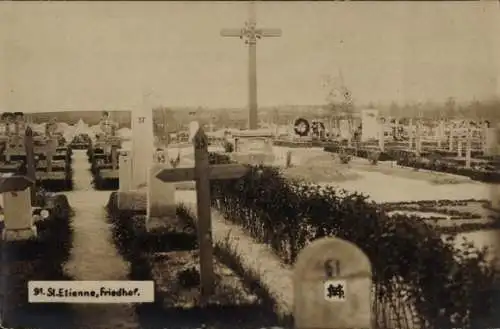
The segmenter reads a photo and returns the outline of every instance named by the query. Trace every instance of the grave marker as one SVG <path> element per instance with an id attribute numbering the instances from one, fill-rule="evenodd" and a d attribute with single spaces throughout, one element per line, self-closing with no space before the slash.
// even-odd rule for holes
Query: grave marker
<path id="1" fill-rule="evenodd" d="M 248 76 L 249 82 L 248 86 L 249 108 L 249 121 L 248 130 L 258 129 L 257 89 L 257 59 L 256 50 L 257 40 L 267 37 L 281 37 L 282 33 L 281 29 L 257 28 L 255 9 L 255 2 L 251 0 L 249 10 L 249 17 L 243 28 L 231 29 L 222 29 L 220 33 L 224 37 L 237 37 L 244 40 L 248 47 L 249 52 L 248 63 Z"/>
<path id="2" fill-rule="evenodd" d="M 413 128 L 413 119 L 410 118 L 409 123 L 408 130 L 408 134 L 409 140 L 408 138 L 409 143 L 408 147 L 410 151 L 411 150 L 413 149 L 414 133 Z"/>
<path id="3" fill-rule="evenodd" d="M 25 138 L 24 138 L 26 157 L 26 176 L 34 182 L 30 190 L 31 203 L 34 207 L 36 200 L 36 173 L 35 156 L 34 149 L 33 134 L 32 129 L 28 126 L 25 132 Z"/>
<path id="4" fill-rule="evenodd" d="M 380 129 L 378 120 L 379 114 L 378 110 L 374 109 L 366 109 L 361 111 L 361 130 L 362 128 L 361 135 L 361 142 L 367 141 L 371 139 L 378 139 Z"/>
<path id="5" fill-rule="evenodd" d="M 162 181 L 156 178 L 157 173 L 163 169 L 170 169 L 174 167 L 169 163 L 154 163 L 149 169 L 148 176 L 147 203 L 147 211 L 146 216 L 147 220 L 146 225 L 146 230 L 149 232 L 152 219 L 158 218 L 164 220 L 168 218 L 175 218 L 177 206 L 176 203 L 175 194 L 176 188 L 174 183 Z"/>
<path id="6" fill-rule="evenodd" d="M 379 134 L 378 138 L 379 144 L 379 148 L 381 152 L 384 152 L 385 146 L 385 119 L 382 117 L 380 117 L 379 120 Z"/>
<path id="7" fill-rule="evenodd" d="M 131 152 L 127 150 L 120 150 L 119 157 L 119 192 L 126 192 L 131 190 L 132 168 Z"/>
<path id="8" fill-rule="evenodd" d="M 484 155 L 488 156 L 495 155 L 495 150 L 497 146 L 496 130 L 495 127 L 491 127 L 489 122 L 485 122 L 483 125 L 483 151 Z"/>
<path id="9" fill-rule="evenodd" d="M 55 152 L 56 153 L 58 145 L 58 142 L 56 137 L 50 136 L 46 143 L 45 147 L 44 148 L 46 160 L 47 172 L 51 172 L 52 170 L 52 163 Z"/>
<path id="10" fill-rule="evenodd" d="M 159 170 L 156 174 L 156 178 L 163 182 L 196 181 L 197 221 L 200 261 L 201 291 L 202 302 L 213 293 L 214 285 L 213 252 L 211 225 L 211 210 L 210 179 L 231 179 L 240 178 L 248 172 L 249 167 L 241 164 L 209 165 L 208 138 L 201 126 L 193 139 L 195 164 L 194 168 L 166 168 L 162 165 L 163 169 Z"/>
<path id="11" fill-rule="evenodd" d="M 347 241 L 337 238 L 329 237 L 316 240 L 302 250 L 297 259 L 294 271 L 294 317 L 296 329 L 342 329 L 351 328 L 368 329 L 372 328 L 372 274 L 370 260 L 358 247 Z"/>
<path id="12" fill-rule="evenodd" d="M 132 111 L 132 163 L 132 171 L 131 188 L 134 190 L 146 185 L 148 180 L 148 171 L 153 163 L 154 153 L 153 117 L 152 106 L 149 106 L 147 100 L 147 96 L 144 96 L 144 104 L 140 110 Z"/>
<path id="13" fill-rule="evenodd" d="M 445 135 L 444 131 L 445 131 L 444 125 L 444 121 L 441 120 L 439 123 L 439 125 L 437 131 L 437 141 L 438 145 L 437 145 L 440 150 L 442 146 L 442 140 Z"/>
<path id="14" fill-rule="evenodd" d="M 449 130 L 449 147 L 448 151 L 451 152 L 453 152 L 454 140 L 454 124 L 452 123 L 450 123 Z"/>
<path id="15" fill-rule="evenodd" d="M 3 196 L 3 212 L 5 228 L 2 232 L 2 240 L 10 241 L 13 240 L 24 240 L 36 236 L 36 229 L 33 223 L 32 208 L 30 191 L 30 187 L 34 184 L 34 180 L 24 176 L 9 174 L 4 174 L 0 176 L 0 192 Z"/>
<path id="16" fill-rule="evenodd" d="M 467 168 L 471 168 L 471 160 L 472 140 L 472 130 L 470 121 L 468 121 L 467 124 L 466 143 L 465 158 L 466 156 L 465 167 Z"/>
<path id="17" fill-rule="evenodd" d="M 420 156 L 422 151 L 422 137 L 423 131 L 422 126 L 422 122 L 419 120 L 416 125 L 415 148 L 417 156 Z"/>

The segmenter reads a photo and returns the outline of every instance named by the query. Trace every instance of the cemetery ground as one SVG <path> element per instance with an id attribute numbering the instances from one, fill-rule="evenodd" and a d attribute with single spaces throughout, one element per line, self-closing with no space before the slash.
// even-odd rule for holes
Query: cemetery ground
<path id="1" fill-rule="evenodd" d="M 491 208 L 491 191 L 492 185 L 477 182 L 463 176 L 420 169 L 418 170 L 397 165 L 390 161 L 379 162 L 373 166 L 367 159 L 354 157 L 347 163 L 342 163 L 337 155 L 324 152 L 318 148 L 306 152 L 295 149 L 291 150 L 293 159 L 290 167 L 282 169 L 283 175 L 290 179 L 295 179 L 325 186 L 335 186 L 352 192 L 356 191 L 368 195 L 386 211 L 390 214 L 403 214 L 410 215 L 413 219 L 427 222 L 443 233 L 455 233 L 473 231 L 480 229 L 499 228 L 498 220 L 499 211 Z M 281 154 L 286 151 L 280 150 Z"/>
<path id="2" fill-rule="evenodd" d="M 2 287 L 6 287 L 2 296 L 2 325 L 8 328 L 70 328 L 74 329 L 95 328 L 145 328 L 149 329 L 162 328 L 262 328 L 271 327 L 277 323 L 276 316 L 256 292 L 255 288 L 221 262 L 216 262 L 217 284 L 216 293 L 205 307 L 200 307 L 198 301 L 196 235 L 193 229 L 183 224 L 175 225 L 147 236 L 131 233 L 130 226 L 124 225 L 130 219 L 145 221 L 143 217 L 114 217 L 107 214 L 105 204 L 109 197 L 110 192 L 94 190 L 85 151 L 79 150 L 73 153 L 74 191 L 64 193 L 73 209 L 72 217 L 66 218 L 71 230 L 66 234 L 71 238 L 68 246 L 61 245 L 63 235 L 53 239 L 53 248 L 33 261 L 33 247 L 23 254 L 31 257 L 10 262 L 5 257 L 13 254 L 2 251 Z M 152 304 L 27 304 L 27 283 L 28 279 L 35 280 L 154 280 L 156 284 L 156 302 Z"/>
<path id="3" fill-rule="evenodd" d="M 415 221 L 423 221 L 434 226 L 443 233 L 460 233 L 484 229 L 492 229 L 499 228 L 498 218 L 499 212 L 491 208 L 491 189 L 489 184 L 480 183 L 463 176 L 426 170 L 403 167 L 389 161 L 379 162 L 375 165 L 371 164 L 367 159 L 354 157 L 346 165 L 340 161 L 338 155 L 324 152 L 322 148 L 312 148 L 304 149 L 280 147 L 274 146 L 274 152 L 278 157 L 272 165 L 280 166 L 283 176 L 291 180 L 298 180 L 325 186 L 335 186 L 352 192 L 356 191 L 368 195 L 386 211 L 390 214 L 403 214 L 410 215 Z M 183 148 L 181 152 L 182 156 L 181 166 L 193 166 L 193 150 Z M 194 188 L 194 184 L 186 182 L 177 183 L 180 189 Z M 288 151 L 292 153 L 290 167 L 285 167 L 285 156 Z M 178 150 L 171 148 L 169 156 L 177 155 Z M 221 151 L 221 149 L 213 147 L 212 151 Z"/>
<path id="4" fill-rule="evenodd" d="M 6 316 L 9 325 L 36 328 L 166 328 L 198 328 L 202 326 L 218 328 L 258 328 L 288 324 L 293 310 L 293 263 L 298 252 L 309 240 L 326 235 L 338 235 L 356 243 L 368 254 L 376 271 L 382 267 L 398 272 L 397 281 L 383 285 L 384 277 L 374 276 L 376 299 L 384 303 L 373 303 L 377 328 L 450 328 L 450 317 L 469 328 L 477 328 L 467 320 L 468 311 L 477 319 L 478 310 L 458 303 L 461 297 L 469 302 L 490 301 L 480 290 L 490 282 L 481 262 L 467 261 L 458 266 L 448 258 L 448 249 L 412 223 L 423 220 L 423 214 L 430 214 L 439 222 L 447 222 L 452 227 L 461 220 L 476 221 L 493 216 L 485 198 L 489 195 L 488 185 L 465 181 L 445 181 L 436 184 L 430 177 L 436 174 L 382 164 L 373 166 L 356 159 L 344 166 L 329 154 L 320 154 L 313 150 L 294 151 L 291 168 L 282 170 L 292 178 L 300 178 L 310 181 L 368 193 L 379 206 L 372 208 L 354 198 L 344 206 L 340 194 L 328 200 L 338 206 L 336 216 L 322 211 L 325 204 L 318 199 L 319 214 L 312 207 L 302 214 L 311 226 L 315 223 L 309 219 L 320 215 L 328 232 L 320 232 L 315 226 L 303 231 L 300 222 L 290 222 L 301 204 L 300 195 L 308 202 L 315 201 L 306 194 L 298 194 L 293 190 L 281 191 L 280 182 L 270 169 L 252 171 L 250 177 L 237 184 L 216 182 L 215 188 L 222 188 L 226 195 L 214 194 L 215 203 L 212 217 L 213 236 L 217 258 L 215 263 L 216 283 L 215 295 L 201 308 L 197 299 L 199 278 L 195 214 L 196 201 L 192 183 L 177 183 L 176 200 L 185 207 L 178 207 L 176 218 L 164 218 L 149 234 L 144 232 L 146 201 L 146 190 L 125 194 L 130 209 L 116 211 L 117 194 L 112 192 L 107 213 L 103 207 L 110 192 L 94 191 L 84 151 L 76 151 L 73 156 L 75 191 L 65 193 L 75 212 L 71 219 L 72 244 L 68 261 L 62 260 L 65 275 L 74 280 L 138 280 L 153 279 L 157 284 L 155 304 L 149 305 L 79 305 L 47 307 L 27 318 L 11 313 Z M 260 196 L 269 204 L 288 205 L 293 213 L 291 218 L 276 218 L 296 227 L 292 230 L 274 231 L 269 237 L 264 217 L 257 217 L 254 206 L 272 217 L 283 217 L 283 208 L 269 208 L 255 196 Z M 380 297 L 379 293 L 388 287 L 399 292 L 405 292 L 406 284 L 418 290 L 407 289 L 405 293 L 425 299 L 406 303 L 390 294 Z M 395 231 L 387 231 L 388 236 L 363 236 L 378 224 L 397 225 Z M 417 272 L 435 262 L 445 270 L 434 269 L 432 275 Z M 400 224 L 387 222 L 378 211 L 391 212 Z M 182 154 L 181 166 L 192 166 L 192 158 L 188 151 Z M 436 284 L 436 275 L 459 275 L 442 284 Z M 441 308 L 442 315 L 435 313 L 436 305 L 444 301 L 455 304 Z M 450 297 L 450 283 L 464 296 Z M 408 230 L 408 236 L 398 233 L 399 227 Z M 295 230 L 306 232 L 307 236 L 293 235 Z M 440 291 L 439 299 L 430 293 L 432 289 Z M 330 174 L 328 166 L 335 168 L 337 177 Z M 406 215 L 417 212 L 418 217 L 400 216 L 398 212 Z M 427 202 L 408 202 L 404 200 L 432 200 Z M 466 274 L 469 281 L 461 281 L 460 276 Z M 378 261 L 374 252 L 385 255 Z M 471 286 L 478 286 L 479 292 L 471 291 Z M 406 255 L 409 263 L 401 267 Z M 306 241 L 290 241 L 297 237 Z M 18 291 L 13 289 L 7 299 Z M 443 196 L 449 200 L 437 202 Z M 236 193 L 241 183 L 243 190 Z M 480 305 L 486 311 L 489 305 Z M 234 207 L 234 201 L 242 207 Z M 17 275 L 18 282 L 24 281 Z"/>
<path id="5" fill-rule="evenodd" d="M 252 277 L 267 294 L 280 318 L 286 323 L 292 318 L 294 301 L 292 265 L 301 249 L 317 237 L 335 235 L 356 243 L 369 255 L 375 269 L 373 311 L 377 328 L 476 328 L 478 324 L 494 323 L 492 308 L 496 299 L 494 289 L 485 295 L 485 287 L 496 287 L 483 251 L 475 250 L 473 246 L 448 239 L 446 234 L 483 229 L 496 222 L 488 200 L 491 186 L 451 176 L 437 182 L 434 173 L 394 167 L 380 163 L 380 173 L 373 164 L 367 166 L 358 159 L 347 165 L 341 164 L 329 154 L 317 154 L 314 149 L 297 151 L 291 167 L 298 172 L 284 180 L 279 177 L 288 170 L 276 170 L 269 167 L 253 167 L 251 173 L 236 183 L 216 181 L 212 187 L 212 231 L 216 254 L 227 260 L 246 277 Z M 355 179 L 342 179 L 326 181 L 324 173 L 316 181 L 320 185 L 303 184 L 292 179 L 303 173 L 315 173 L 314 166 L 320 167 L 320 160 L 312 157 L 325 157 L 322 161 L 341 172 L 356 171 Z M 184 220 L 184 225 L 197 224 L 195 191 L 184 191 L 177 185 L 176 202 L 184 204 L 177 212 L 177 216 Z M 146 190 L 121 194 L 125 199 L 124 204 L 135 204 L 135 211 L 146 211 Z M 363 196 L 341 192 L 331 185 L 368 194 L 375 203 L 366 203 Z M 193 167 L 192 158 L 188 151 L 182 155 L 180 166 Z M 229 162 L 228 156 L 212 154 L 212 164 Z M 305 153 L 309 156 L 303 160 L 299 156 Z M 453 296 L 454 288 L 461 297 Z M 177 150 L 169 150 L 176 155 Z"/>

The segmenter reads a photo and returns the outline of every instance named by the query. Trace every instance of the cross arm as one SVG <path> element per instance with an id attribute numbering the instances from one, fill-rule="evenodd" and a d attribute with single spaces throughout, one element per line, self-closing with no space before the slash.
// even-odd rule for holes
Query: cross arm
<path id="1" fill-rule="evenodd" d="M 209 167 L 209 179 L 223 180 L 224 179 L 235 179 L 240 178 L 246 174 L 249 171 L 250 167 L 245 165 L 237 164 L 225 164 L 223 165 L 214 165 Z"/>
<path id="2" fill-rule="evenodd" d="M 205 174 L 211 179 L 216 179 L 220 180 L 225 179 L 234 179 L 239 178 L 243 176 L 249 171 L 249 167 L 245 165 L 237 164 L 226 164 L 222 165 L 217 165 L 209 166 L 206 171 L 201 174 Z M 191 181 L 197 179 L 197 173 L 195 168 L 166 168 L 160 170 L 155 176 L 160 180 L 164 182 L 172 182 Z"/>
<path id="3" fill-rule="evenodd" d="M 172 182 L 191 181 L 196 179 L 194 168 L 166 168 L 161 170 L 154 176 L 163 182 Z"/>
<path id="4" fill-rule="evenodd" d="M 34 180 L 25 176 L 11 175 L 2 175 L 0 178 L 0 193 L 13 192 L 22 191 L 31 186 L 35 183 Z"/>
<path id="5" fill-rule="evenodd" d="M 243 31 L 242 29 L 230 28 L 225 28 L 220 31 L 220 35 L 223 37 L 243 37 Z"/>
<path id="6" fill-rule="evenodd" d="M 282 31 L 281 29 L 273 28 L 261 28 L 256 30 L 256 32 L 262 37 L 281 37 L 282 35 Z"/>

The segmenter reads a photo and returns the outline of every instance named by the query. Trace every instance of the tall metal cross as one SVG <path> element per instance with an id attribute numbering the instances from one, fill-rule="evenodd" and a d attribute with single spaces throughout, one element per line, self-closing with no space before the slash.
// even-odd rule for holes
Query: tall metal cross
<path id="1" fill-rule="evenodd" d="M 224 37 L 238 37 L 244 40 L 248 47 L 249 55 L 248 78 L 249 80 L 248 85 L 249 121 L 249 129 L 258 129 L 257 96 L 257 82 L 256 47 L 257 40 L 263 37 L 280 37 L 282 33 L 281 29 L 271 28 L 257 28 L 255 9 L 255 1 L 251 1 L 249 5 L 249 16 L 243 28 L 237 29 L 236 28 L 222 29 L 220 34 Z"/>

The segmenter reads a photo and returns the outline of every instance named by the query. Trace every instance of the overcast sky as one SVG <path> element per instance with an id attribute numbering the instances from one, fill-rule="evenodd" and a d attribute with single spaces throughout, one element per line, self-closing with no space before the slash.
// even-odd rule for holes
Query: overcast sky
<path id="1" fill-rule="evenodd" d="M 151 93 L 150 103 L 172 106 L 244 107 L 247 103 L 247 49 L 241 39 L 220 37 L 220 28 L 242 27 L 247 15 L 247 3 L 223 2 L 192 3 L 178 2 L 142 2 L 0 2 L 0 109 L 13 111 L 98 110 L 116 110 L 131 109 L 141 105 L 143 93 Z M 283 37 L 258 41 L 258 93 L 260 106 L 291 104 L 323 104 L 328 91 L 321 85 L 327 75 L 337 75 L 340 68 L 355 101 L 360 103 L 373 102 L 442 100 L 450 96 L 460 99 L 481 99 L 500 95 L 500 39 L 495 32 L 500 30 L 500 10 L 497 2 L 394 3 L 265 2 L 257 5 L 257 18 L 259 26 L 282 28 Z"/>

